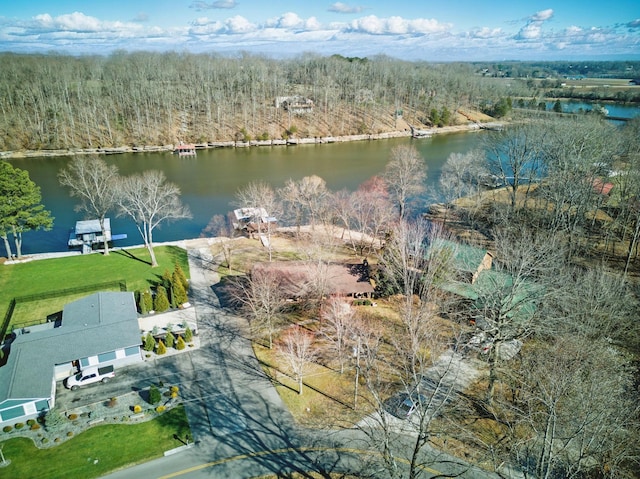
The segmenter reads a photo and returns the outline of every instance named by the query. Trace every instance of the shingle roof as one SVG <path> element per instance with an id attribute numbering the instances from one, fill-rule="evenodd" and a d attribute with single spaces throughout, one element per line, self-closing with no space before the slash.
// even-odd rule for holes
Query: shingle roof
<path id="1" fill-rule="evenodd" d="M 68 362 L 73 360 L 140 344 L 140 334 L 134 297 L 132 292 L 101 292 L 85 297 L 64 307 L 61 327 L 19 334 L 14 341 L 6 364 L 0 368 L 0 401 L 11 398 L 37 398 L 50 396 L 54 365 Z"/>

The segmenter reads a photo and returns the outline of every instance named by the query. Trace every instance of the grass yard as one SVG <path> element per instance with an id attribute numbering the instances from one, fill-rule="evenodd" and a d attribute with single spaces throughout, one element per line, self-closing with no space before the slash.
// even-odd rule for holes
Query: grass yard
<path id="1" fill-rule="evenodd" d="M 41 450 L 36 448 L 31 440 L 26 438 L 17 438 L 1 443 L 5 458 L 11 461 L 10 465 L 0 470 L 1 477 L 28 479 L 86 479 L 102 476 L 114 470 L 162 456 L 164 451 L 183 445 L 173 437 L 174 433 L 182 438 L 191 433 L 183 406 L 178 406 L 153 420 L 135 425 L 111 425 L 97 426 L 58 446 Z"/>
<path id="2" fill-rule="evenodd" d="M 185 273 L 189 277 L 187 254 L 184 249 L 174 246 L 158 246 L 155 251 L 159 266 L 151 269 L 149 255 L 145 248 L 112 251 L 109 255 L 95 254 L 48 259 L 9 265 L 0 265 L 0 318 L 3 318 L 7 307 L 11 299 L 18 296 L 31 295 L 69 288 L 80 287 L 117 280 L 125 280 L 129 291 L 144 289 L 157 282 L 165 270 L 173 271 L 176 261 L 180 264 Z M 47 316 L 59 312 L 66 303 L 78 299 L 78 294 L 18 305 L 12 319 L 12 323 L 21 324 L 45 321 Z"/>

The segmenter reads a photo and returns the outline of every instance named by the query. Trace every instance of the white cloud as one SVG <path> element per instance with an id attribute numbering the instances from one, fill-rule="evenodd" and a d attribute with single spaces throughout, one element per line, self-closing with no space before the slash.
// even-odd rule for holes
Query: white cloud
<path id="1" fill-rule="evenodd" d="M 288 29 L 291 28 L 298 28 L 304 25 L 303 20 L 296 14 L 292 12 L 287 12 L 280 17 L 278 24 L 279 27 Z"/>
<path id="2" fill-rule="evenodd" d="M 501 28 L 495 28 L 483 27 L 483 28 L 470 32 L 470 37 L 474 38 L 485 39 L 493 38 L 498 37 L 503 35 L 503 32 Z"/>
<path id="3" fill-rule="evenodd" d="M 537 12 L 529 18 L 530 21 L 535 22 L 543 22 L 548 20 L 552 18 L 554 13 L 553 9 L 548 9 Z"/>
<path id="4" fill-rule="evenodd" d="M 245 33 L 255 31 L 258 27 L 252 23 L 242 16 L 237 15 L 224 21 L 227 28 L 229 33 Z"/>
<path id="5" fill-rule="evenodd" d="M 361 6 L 350 6 L 344 3 L 340 2 L 335 2 L 330 6 L 328 10 L 332 12 L 339 13 L 350 14 L 355 13 L 359 13 L 365 10 L 365 7 Z"/>
<path id="6" fill-rule="evenodd" d="M 351 21 L 349 25 L 351 31 L 378 35 L 427 34 L 444 32 L 451 28 L 451 24 L 443 24 L 433 19 L 405 19 L 401 17 L 378 18 L 374 14 Z"/>
<path id="7" fill-rule="evenodd" d="M 209 3 L 203 1 L 195 1 L 188 7 L 194 9 L 198 11 L 213 9 L 232 9 L 237 6 L 237 2 L 234 0 L 220 0 Z"/>
<path id="8" fill-rule="evenodd" d="M 531 40 L 539 38 L 541 35 L 541 27 L 539 23 L 530 23 L 522 28 L 519 32 L 517 36 L 518 39 L 527 40 Z"/>

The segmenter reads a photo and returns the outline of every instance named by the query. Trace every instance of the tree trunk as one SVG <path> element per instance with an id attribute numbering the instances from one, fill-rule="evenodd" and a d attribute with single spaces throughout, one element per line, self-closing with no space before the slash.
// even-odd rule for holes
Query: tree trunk
<path id="1" fill-rule="evenodd" d="M 1 236 L 4 242 L 4 244 L 7 254 L 7 259 L 10 260 L 12 259 L 12 252 L 10 244 L 8 238 L 6 234 L 5 234 Z"/>
<path id="2" fill-rule="evenodd" d="M 101 230 L 103 236 L 104 254 L 105 256 L 109 255 L 109 251 L 108 238 L 107 237 L 104 222 L 105 224 L 105 219 L 103 215 L 99 220 L 100 224 Z"/>
<path id="3" fill-rule="evenodd" d="M 21 232 L 17 230 L 14 225 L 13 230 L 14 239 L 16 250 L 16 254 L 18 258 L 21 258 L 22 256 L 21 250 L 22 240 Z"/>

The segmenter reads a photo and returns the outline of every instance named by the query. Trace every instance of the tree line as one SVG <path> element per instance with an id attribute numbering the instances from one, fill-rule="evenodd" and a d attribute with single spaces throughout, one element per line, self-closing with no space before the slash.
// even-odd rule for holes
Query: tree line
<path id="1" fill-rule="evenodd" d="M 395 120 L 400 113 L 410 123 L 431 125 L 431 112 L 454 112 L 459 108 L 475 108 L 480 101 L 493 102 L 508 94 L 504 87 L 475 75 L 470 65 L 406 62 L 383 56 L 357 61 L 339 56 L 325 57 L 309 53 L 290 60 L 277 60 L 259 56 L 224 57 L 212 54 L 125 52 L 119 51 L 107 56 L 24 55 L 1 53 L 0 88 L 0 150 L 115 147 L 125 145 L 156 145 L 175 144 L 180 141 L 197 142 L 232 140 L 239 138 L 281 138 L 293 125 L 300 135 L 309 137 L 387 131 L 395 129 Z M 313 101 L 313 112 L 301 116 L 274 105 L 276 97 L 299 96 Z M 442 123 L 441 114 L 435 123 Z"/>

